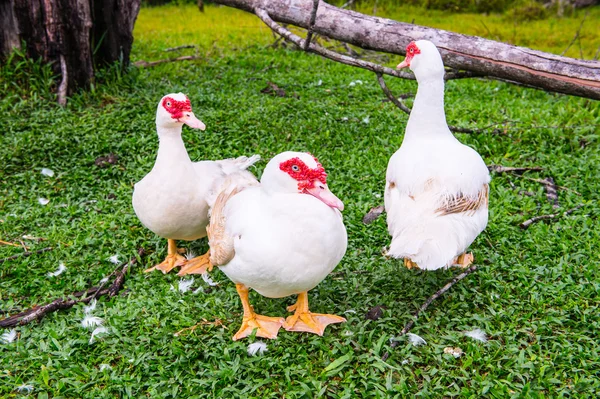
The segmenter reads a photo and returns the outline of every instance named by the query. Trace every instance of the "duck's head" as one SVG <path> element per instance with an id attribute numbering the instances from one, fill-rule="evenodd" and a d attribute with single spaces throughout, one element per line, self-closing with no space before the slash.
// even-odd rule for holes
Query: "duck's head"
<path id="1" fill-rule="evenodd" d="M 417 80 L 421 80 L 429 78 L 443 78 L 445 71 L 442 59 L 438 49 L 433 43 L 427 40 L 418 40 L 410 43 L 406 49 L 406 58 L 397 66 L 397 70 L 408 66 L 413 71 Z"/>
<path id="2" fill-rule="evenodd" d="M 194 113 L 192 112 L 191 103 L 187 96 L 182 93 L 172 93 L 163 97 L 158 104 L 156 116 L 156 124 L 158 128 L 170 128 L 179 127 L 185 124 L 196 129 L 205 130 L 205 124 L 195 117 Z"/>
<path id="3" fill-rule="evenodd" d="M 287 193 L 296 193 L 304 195 L 311 195 L 333 208 L 343 210 L 344 206 L 341 200 L 336 197 L 328 188 L 326 179 L 327 174 L 322 166 L 317 159 L 308 153 L 298 152 L 285 152 L 279 154 L 270 160 L 263 173 L 261 180 L 261 186 L 266 190 L 270 192 Z"/>

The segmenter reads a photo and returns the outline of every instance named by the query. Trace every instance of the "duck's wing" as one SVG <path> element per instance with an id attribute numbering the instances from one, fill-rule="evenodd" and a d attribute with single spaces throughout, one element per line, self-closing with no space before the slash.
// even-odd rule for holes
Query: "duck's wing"
<path id="1" fill-rule="evenodd" d="M 210 260 L 213 265 L 217 266 L 224 265 L 230 262 L 235 255 L 234 242 L 233 236 L 228 233 L 226 228 L 227 224 L 227 218 L 226 205 L 230 199 L 248 187 L 255 186 L 259 184 L 254 176 L 249 174 L 235 174 L 227 178 L 223 189 L 218 195 L 210 212 L 210 222 L 207 228 L 207 232 L 210 250 Z"/>
<path id="2" fill-rule="evenodd" d="M 460 192 L 455 194 L 446 195 L 441 198 L 441 205 L 434 211 L 440 216 L 453 214 L 464 213 L 467 215 L 473 215 L 479 209 L 488 207 L 489 191 L 489 184 L 484 184 L 479 192 L 474 196 L 469 196 Z"/>

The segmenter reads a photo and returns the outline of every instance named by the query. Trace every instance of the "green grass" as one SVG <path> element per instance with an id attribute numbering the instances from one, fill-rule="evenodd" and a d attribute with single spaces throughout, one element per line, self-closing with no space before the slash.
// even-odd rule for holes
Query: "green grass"
<path id="1" fill-rule="evenodd" d="M 107 259 L 117 253 L 122 261 L 132 257 L 141 246 L 150 253 L 128 275 L 122 295 L 99 301 L 95 314 L 104 318 L 111 333 L 89 346 L 90 332 L 78 326 L 84 314 L 81 306 L 52 314 L 40 322 L 17 328 L 19 340 L 0 347 L 0 397 L 20 397 L 15 388 L 27 382 L 35 387 L 31 397 L 93 398 L 100 397 L 254 397 L 259 398 L 350 397 L 597 397 L 600 392 L 598 248 L 600 244 L 600 224 L 598 220 L 600 108 L 598 102 L 479 80 L 450 81 L 446 86 L 448 123 L 474 128 L 509 120 L 505 134 L 458 135 L 461 141 L 477 149 L 488 164 L 544 167 L 544 172 L 527 174 L 539 178 L 551 176 L 568 190 L 558 192 L 562 211 L 583 202 L 588 205 L 567 217 L 521 230 L 517 224 L 535 215 L 555 212 L 538 183 L 510 175 L 494 175 L 491 185 L 489 226 L 472 247 L 480 269 L 456 286 L 420 317 L 412 331 L 427 340 L 427 346 L 414 347 L 404 338 L 385 363 L 381 357 L 417 307 L 458 271 L 412 272 L 381 256 L 381 248 L 389 243 L 384 218 L 367 227 L 360 222 L 366 211 L 382 202 L 384 175 L 388 159 L 401 143 L 407 117 L 385 101 L 374 75 L 296 51 L 265 49 L 272 37 L 254 18 L 223 8 L 208 7 L 206 16 L 192 12 L 193 8 L 143 8 L 135 31 L 134 60 L 164 58 L 163 48 L 184 44 L 197 43 L 207 58 L 195 62 L 166 64 L 120 76 L 117 69 L 106 71 L 93 91 L 73 97 L 65 110 L 32 92 L 9 84 L 7 68 L 0 72 L 0 85 L 6 94 L 0 101 L 0 239 L 15 242 L 25 234 L 46 238 L 43 242 L 25 241 L 34 250 L 52 245 L 53 251 L 0 264 L 0 313 L 5 316 L 95 284 L 115 268 Z M 313 311 L 343 314 L 348 323 L 329 327 L 323 337 L 282 332 L 278 340 L 268 342 L 268 352 L 260 357 L 248 357 L 245 347 L 254 340 L 230 341 L 241 320 L 241 307 L 234 287 L 218 269 L 211 276 L 220 285 L 210 288 L 198 278 L 192 288 L 204 288 L 199 294 L 172 292 L 179 279 L 175 275 L 145 274 L 141 270 L 165 257 L 166 243 L 140 225 L 131 207 L 132 187 L 152 167 L 157 147 L 154 119 L 156 104 L 164 93 L 185 91 L 192 101 L 196 115 L 209 126 L 205 134 L 185 129 L 184 139 L 192 159 L 212 159 L 257 153 L 265 159 L 254 169 L 258 176 L 271 156 L 285 150 L 309 151 L 318 156 L 329 173 L 329 186 L 345 203 L 344 219 L 349 233 L 349 250 L 335 272 L 310 293 Z M 272 300 L 251 293 L 252 304 L 264 315 L 282 315 L 295 298 Z M 231 33 L 218 21 L 231 14 L 251 28 Z M 387 79 L 394 93 L 415 92 L 416 82 Z M 486 345 L 469 339 L 462 332 L 478 327 L 491 337 Z M 120 157 L 117 165 L 99 169 L 93 160 L 113 152 Z M 269 80 L 288 92 L 284 98 L 261 94 Z M 383 317 L 375 321 L 364 319 L 368 309 L 384 304 Z M 175 337 L 174 333 L 202 321 L 222 320 L 223 326 L 207 324 Z M 0 259 L 22 252 L 20 248 L 0 245 Z M 442 352 L 448 346 L 463 348 L 464 355 L 457 359 Z M 46 277 L 61 261 L 69 268 L 62 276 Z M 205 239 L 187 245 L 198 253 L 206 249 Z M 45 177 L 39 172 L 44 166 L 55 170 L 55 177 Z M 45 207 L 38 203 L 39 196 L 51 200 Z M 365 83 L 349 87 L 349 83 L 358 79 Z M 541 41 L 533 48 L 551 48 Z M 100 364 L 112 367 L 100 372 Z"/>

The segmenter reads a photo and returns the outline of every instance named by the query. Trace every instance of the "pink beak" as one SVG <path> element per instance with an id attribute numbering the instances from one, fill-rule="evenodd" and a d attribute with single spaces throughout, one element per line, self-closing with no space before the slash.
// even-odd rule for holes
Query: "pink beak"
<path id="1" fill-rule="evenodd" d="M 403 60 L 400 64 L 398 64 L 396 68 L 399 69 L 406 68 L 404 67 L 409 67 L 410 65 L 410 63 L 406 61 L 408 60 L 407 59 Z"/>
<path id="2" fill-rule="evenodd" d="M 326 184 L 323 184 L 319 181 L 315 181 L 313 188 L 305 189 L 305 192 L 315 197 L 323 202 L 330 207 L 339 209 L 342 212 L 344 208 L 344 205 L 340 199 L 338 198 L 331 192 Z"/>
<path id="3" fill-rule="evenodd" d="M 198 119 L 197 119 L 193 113 L 194 112 L 185 112 L 183 116 L 179 119 L 179 121 L 184 123 L 190 127 L 195 129 L 199 129 L 203 131 L 207 128 L 206 127 L 204 123 Z"/>

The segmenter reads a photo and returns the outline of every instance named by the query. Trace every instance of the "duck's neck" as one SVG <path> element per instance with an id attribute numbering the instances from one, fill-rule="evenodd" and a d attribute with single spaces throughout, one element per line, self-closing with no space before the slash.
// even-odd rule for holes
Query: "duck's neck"
<path id="1" fill-rule="evenodd" d="M 159 146 L 157 155 L 156 164 L 167 165 L 172 163 L 191 162 L 183 142 L 181 135 L 182 131 L 182 126 L 171 128 L 157 127 L 157 131 L 159 136 Z"/>
<path id="2" fill-rule="evenodd" d="M 418 88 L 412 110 L 410 114 L 406 130 L 406 138 L 431 136 L 432 135 L 440 135 L 451 134 L 447 126 L 444 108 L 444 83 L 443 76 L 439 78 L 430 78 L 422 82 L 418 82 Z"/>

